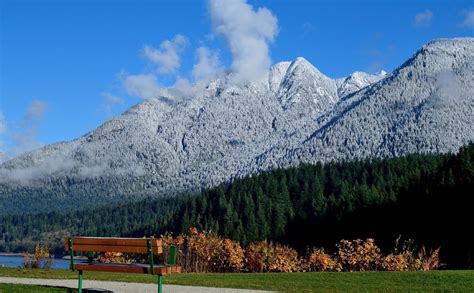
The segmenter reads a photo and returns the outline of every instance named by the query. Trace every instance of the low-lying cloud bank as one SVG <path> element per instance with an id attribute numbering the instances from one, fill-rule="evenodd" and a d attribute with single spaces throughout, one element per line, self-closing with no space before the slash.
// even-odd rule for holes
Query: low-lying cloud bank
<path id="1" fill-rule="evenodd" d="M 0 168 L 0 184 L 3 183 L 11 182 L 19 184 L 26 184 L 32 181 L 49 176 L 63 177 L 67 174 L 69 176 L 73 173 L 77 174 L 77 178 L 88 179 L 99 177 L 109 174 L 112 174 L 116 176 L 134 176 L 136 177 L 145 175 L 145 170 L 140 166 L 121 167 L 112 169 L 108 163 L 104 162 L 85 166 L 78 161 L 66 156 L 60 155 L 51 155 L 53 156 L 43 157 L 38 161 L 33 163 L 29 166 L 20 168 L 16 167 L 11 169 L 5 166 Z"/>
<path id="2" fill-rule="evenodd" d="M 3 148 L 4 143 L 4 139 L 3 136 L 5 133 L 7 129 L 6 125 L 5 118 L 2 112 L 0 112 L 0 163 L 2 162 L 5 156 Z"/>

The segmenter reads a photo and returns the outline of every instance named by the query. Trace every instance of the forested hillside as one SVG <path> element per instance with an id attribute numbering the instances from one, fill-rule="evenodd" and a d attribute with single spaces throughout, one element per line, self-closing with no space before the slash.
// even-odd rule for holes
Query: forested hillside
<path id="1" fill-rule="evenodd" d="M 45 241 L 60 251 L 62 243 L 61 238 L 68 234 L 98 236 L 131 236 L 158 235 L 166 231 L 182 233 L 192 226 L 207 230 L 211 229 L 226 237 L 239 241 L 244 244 L 257 240 L 268 239 L 289 244 L 302 252 L 312 246 L 332 247 L 338 240 L 370 237 L 375 238 L 382 248 L 389 249 L 400 234 L 404 239 L 413 238 L 419 243 L 431 247 L 441 246 L 441 259 L 450 267 L 469 267 L 474 265 L 474 244 L 471 239 L 474 174 L 474 143 L 462 148 L 457 155 L 440 154 L 414 155 L 396 158 L 310 165 L 278 170 L 237 180 L 227 186 L 223 185 L 199 193 L 170 198 L 99 207 L 90 206 L 83 210 L 63 214 L 59 212 L 2 216 L 0 231 L 3 237 L 0 248 L 7 251 L 24 249 L 36 241 Z"/>
<path id="2" fill-rule="evenodd" d="M 85 205 L 115 204 L 152 197 L 156 198 L 215 187 L 221 183 L 271 170 L 321 162 L 394 157 L 416 153 L 445 153 L 454 152 L 474 139 L 474 38 L 436 39 L 426 44 L 392 73 L 378 75 L 356 74 L 337 80 L 328 77 L 304 58 L 297 58 L 290 62 L 280 62 L 271 67 L 265 77 L 240 84 L 231 84 L 232 73 L 204 83 L 191 86 L 188 96 L 160 95 L 143 101 L 122 114 L 109 120 L 94 130 L 71 141 L 48 145 L 6 161 L 0 164 L 0 214 L 47 212 L 62 209 L 73 209 Z M 292 171 L 285 173 L 287 188 L 295 187 Z"/>

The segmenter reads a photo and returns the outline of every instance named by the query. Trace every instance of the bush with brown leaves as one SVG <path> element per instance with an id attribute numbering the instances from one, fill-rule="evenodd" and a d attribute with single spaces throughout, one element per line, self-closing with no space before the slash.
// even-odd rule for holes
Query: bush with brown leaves
<path id="1" fill-rule="evenodd" d="M 380 248 L 376 245 L 374 239 L 369 238 L 365 240 L 357 239 L 352 241 L 346 240 L 342 240 L 336 246 L 338 250 L 336 256 L 338 262 L 341 266 L 343 271 L 360 271 L 379 270 L 381 264 L 382 256 Z"/>
<path id="2" fill-rule="evenodd" d="M 424 245 L 420 250 L 419 249 L 418 256 L 416 262 L 415 268 L 425 271 L 429 271 L 437 269 L 440 267 L 440 261 L 439 254 L 440 248 L 428 251 L 426 249 Z"/>
<path id="3" fill-rule="evenodd" d="M 342 269 L 341 265 L 330 255 L 324 252 L 324 249 L 320 248 L 314 248 L 305 260 L 304 265 L 306 271 L 318 272 L 325 271 L 341 271 Z"/>
<path id="4" fill-rule="evenodd" d="M 244 251 L 240 244 L 224 238 L 217 236 L 217 234 L 211 231 L 199 231 L 195 228 L 190 228 L 187 235 L 181 235 L 175 238 L 170 234 L 162 235 L 162 239 L 165 245 L 174 245 L 178 248 L 177 259 L 177 264 L 181 266 L 182 270 L 186 272 L 240 272 L 244 266 Z M 167 253 L 164 253 L 164 258 L 167 259 Z"/>
<path id="5" fill-rule="evenodd" d="M 400 248 L 398 238 L 395 247 L 391 253 L 383 255 L 373 239 L 342 240 L 336 245 L 337 251 L 332 255 L 327 253 L 321 248 L 312 249 L 305 257 L 300 257 L 295 249 L 286 246 L 266 241 L 253 242 L 245 248 L 241 247 L 239 243 L 221 237 L 211 231 L 200 231 L 195 228 L 190 228 L 187 234 L 174 237 L 169 233 L 161 236 L 164 247 L 163 253 L 160 257 L 166 262 L 169 251 L 167 247 L 174 245 L 178 248 L 177 255 L 177 264 L 181 267 L 183 272 L 286 272 L 309 271 L 366 271 L 375 270 L 398 271 L 421 270 L 426 271 L 436 269 L 440 266 L 439 249 L 428 251 L 424 247 L 417 249 L 413 240 L 406 240 Z M 123 254 L 109 252 L 99 255 L 99 262 L 119 262 L 123 263 L 138 262 L 147 262 L 146 257 L 142 256 Z"/>
<path id="6" fill-rule="evenodd" d="M 49 250 L 46 246 L 39 244 L 37 244 L 33 253 L 22 253 L 23 258 L 23 267 L 27 268 L 40 269 L 48 269 L 52 268 L 53 260 L 50 256 Z"/>
<path id="7" fill-rule="evenodd" d="M 301 270 L 301 262 L 297 252 L 293 249 L 287 246 L 284 246 L 265 241 L 251 243 L 247 248 L 245 253 L 246 259 L 246 270 L 250 272 L 295 272 Z"/>
<path id="8" fill-rule="evenodd" d="M 428 271 L 437 269 L 441 266 L 439 255 L 440 248 L 435 249 L 428 252 L 424 245 L 419 249 L 418 249 L 413 239 L 406 240 L 400 245 L 400 237 L 396 240 L 393 252 L 383 258 L 382 269 L 390 271 L 420 271 L 418 270 Z"/>

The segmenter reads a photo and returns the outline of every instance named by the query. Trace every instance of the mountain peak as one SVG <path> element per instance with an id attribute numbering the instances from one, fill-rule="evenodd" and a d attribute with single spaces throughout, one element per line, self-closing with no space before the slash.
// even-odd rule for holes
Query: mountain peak
<path id="1" fill-rule="evenodd" d="M 320 71 L 312 64 L 306 59 L 303 57 L 297 57 L 291 62 L 289 71 L 290 70 L 293 70 L 297 68 L 299 68 L 305 70 L 309 70 L 314 71 L 318 73 L 320 73 Z"/>
<path id="2" fill-rule="evenodd" d="M 272 66 L 271 67 L 269 73 L 269 77 L 268 79 L 270 91 L 275 93 L 279 90 L 281 82 L 285 76 L 288 69 L 291 64 L 291 62 L 284 61 L 286 62 L 281 62 L 277 63 Z"/>
<path id="3" fill-rule="evenodd" d="M 347 77 L 343 78 L 337 80 L 338 88 L 338 96 L 341 98 L 358 91 L 372 84 L 377 82 L 385 77 L 387 73 L 383 70 L 373 75 L 365 72 L 357 71 L 354 72 Z"/>
<path id="4" fill-rule="evenodd" d="M 466 67 L 460 65 L 473 64 L 474 62 L 474 38 L 454 38 L 452 39 L 435 39 L 426 44 L 420 49 L 409 59 L 394 71 L 394 75 L 404 71 L 406 72 L 401 78 L 406 78 L 410 73 L 403 69 L 411 69 L 413 67 L 422 69 L 425 73 L 423 74 L 439 74 L 439 69 L 443 67 L 445 71 L 452 71 L 453 68 L 460 66 L 462 68 Z"/>
<path id="5" fill-rule="evenodd" d="M 472 37 L 462 37 L 460 38 L 443 38 L 433 39 L 423 46 L 423 48 L 449 47 L 454 46 L 470 45 L 474 45 L 474 38 Z"/>
<path id="6" fill-rule="evenodd" d="M 377 82 L 387 75 L 382 71 L 374 75 L 356 71 L 349 76 L 335 80 L 324 75 L 304 58 L 299 57 L 290 62 L 280 62 L 270 67 L 268 79 L 247 84 L 226 84 L 225 77 L 219 81 L 207 83 L 199 95 L 191 95 L 181 102 L 168 101 L 164 98 L 145 101 L 87 134 L 73 141 L 44 147 L 0 165 L 0 212 L 23 211 L 24 202 L 38 202 L 32 210 L 45 212 L 53 201 L 56 206 L 75 207 L 79 202 L 98 203 L 120 202 L 142 196 L 172 194 L 216 185 L 229 180 L 261 171 L 303 163 L 322 162 L 346 159 L 384 157 L 420 152 L 451 152 L 474 138 L 473 120 L 474 80 L 474 39 L 434 40 L 382 82 Z"/>
<path id="7" fill-rule="evenodd" d="M 304 63 L 311 64 L 307 59 L 301 56 L 296 57 L 292 62 L 295 63 Z"/>
<path id="8" fill-rule="evenodd" d="M 429 54 L 441 54 L 448 55 L 454 58 L 458 54 L 465 54 L 467 50 L 471 52 L 474 47 L 474 38 L 455 38 L 451 39 L 435 39 L 424 45 L 415 55 L 415 57 L 420 55 Z"/>
<path id="9" fill-rule="evenodd" d="M 376 75 L 381 77 L 385 77 L 387 74 L 387 72 L 383 70 L 380 71 L 374 75 Z"/>

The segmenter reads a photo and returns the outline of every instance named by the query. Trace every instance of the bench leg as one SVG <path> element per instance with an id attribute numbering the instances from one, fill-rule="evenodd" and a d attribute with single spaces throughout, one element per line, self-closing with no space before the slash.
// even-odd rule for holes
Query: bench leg
<path id="1" fill-rule="evenodd" d="M 81 293 L 82 293 L 82 287 L 83 275 L 83 271 L 81 270 L 79 270 L 78 288 L 78 292 Z"/>
<path id="2" fill-rule="evenodd" d="M 163 288 L 162 290 L 163 277 L 164 276 L 160 275 L 158 277 L 158 293 L 162 293 L 163 291 L 162 292 Z"/>

